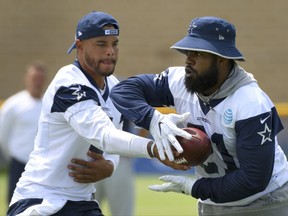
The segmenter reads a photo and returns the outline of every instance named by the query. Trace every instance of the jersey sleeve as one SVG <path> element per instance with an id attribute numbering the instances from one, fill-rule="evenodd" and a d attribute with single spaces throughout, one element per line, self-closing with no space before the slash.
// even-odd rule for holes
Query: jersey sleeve
<path id="1" fill-rule="evenodd" d="M 69 86 L 61 86 L 57 91 L 55 95 L 54 94 L 53 104 L 51 108 L 51 113 L 56 112 L 65 112 L 67 109 L 75 104 L 83 101 L 92 100 L 96 101 L 99 105 L 99 99 L 96 93 L 90 87 L 83 85 L 77 84 L 73 84 Z"/>
<path id="2" fill-rule="evenodd" d="M 168 83 L 169 74 L 168 70 L 158 74 L 146 74 L 134 76 L 127 79 L 114 86 L 111 92 L 110 96 L 115 106 L 125 117 L 133 122 L 138 126 L 149 129 L 150 122 L 154 112 L 154 107 L 170 106 L 175 104 L 174 103 L 173 97 L 169 88 L 169 81 Z"/>

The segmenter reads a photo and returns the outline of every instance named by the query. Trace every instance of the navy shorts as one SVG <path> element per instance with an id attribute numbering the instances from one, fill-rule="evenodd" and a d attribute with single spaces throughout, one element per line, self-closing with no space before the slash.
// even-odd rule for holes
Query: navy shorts
<path id="1" fill-rule="evenodd" d="M 53 215 L 54 216 L 72 216 L 70 215 L 77 216 L 104 216 L 97 202 L 93 201 L 67 201 L 63 208 Z M 7 216 L 14 216 L 24 211 L 31 206 L 42 203 L 42 199 L 22 199 L 24 200 L 20 200 L 9 207 L 7 214 Z"/>
<path id="2" fill-rule="evenodd" d="M 14 158 L 11 158 L 11 161 L 9 167 L 9 180 L 8 197 L 8 202 L 6 203 L 10 203 L 12 197 L 18 181 L 25 168 L 25 163 L 23 163 Z"/>

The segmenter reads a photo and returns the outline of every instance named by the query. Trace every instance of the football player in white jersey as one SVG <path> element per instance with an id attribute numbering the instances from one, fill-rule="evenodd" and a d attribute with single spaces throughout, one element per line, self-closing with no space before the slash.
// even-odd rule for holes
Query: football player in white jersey
<path id="1" fill-rule="evenodd" d="M 117 166 L 119 159 L 119 154 L 125 156 L 150 158 L 155 156 L 159 159 L 156 146 L 162 143 L 156 144 L 151 140 L 122 131 L 123 118 L 114 106 L 109 96 L 110 89 L 119 81 L 113 75 L 118 55 L 119 27 L 117 21 L 110 15 L 106 13 L 93 11 L 82 18 L 77 25 L 75 41 L 68 52 L 77 47 L 77 58 L 74 63 L 61 68 L 57 73 L 44 94 L 42 107 L 34 149 L 31 154 L 28 162 L 14 192 L 8 211 L 8 216 L 17 215 L 57 215 L 61 216 L 70 215 L 101 216 L 103 215 L 96 200 L 91 197 L 95 190 L 94 182 L 81 183 L 77 181 L 78 175 L 71 175 L 71 160 L 75 158 L 89 162 L 93 161 L 91 171 L 86 174 L 96 177 L 95 182 L 111 176 Z M 170 163 L 172 167 L 182 169 L 182 167 L 166 160 L 162 163 Z M 175 128 L 174 132 L 185 137 L 182 129 Z M 114 195 L 121 199 L 121 194 Z M 95 151 L 102 154 L 97 155 Z"/>
<path id="2" fill-rule="evenodd" d="M 27 66 L 24 79 L 25 89 L 7 98 L 1 107 L 0 114 L 0 145 L 6 154 L 5 155 L 9 157 L 8 180 L 8 197 L 7 204 L 11 201 L 12 196 L 17 183 L 22 173 L 29 158 L 29 155 L 33 149 L 35 136 L 37 131 L 37 127 L 42 105 L 42 98 L 47 82 L 47 78 L 48 68 L 44 62 L 40 61 L 36 61 L 31 63 Z"/>
<path id="3" fill-rule="evenodd" d="M 164 120 L 170 116 L 161 114 L 152 107 L 159 106 L 170 106 L 175 108 L 179 115 L 190 111 L 190 115 L 180 127 L 195 127 L 199 128 L 208 134 L 212 143 L 213 151 L 207 160 L 200 166 L 195 167 L 196 179 L 180 176 L 163 176 L 159 178 L 167 183 L 160 185 L 150 185 L 151 190 L 166 192 L 170 191 L 184 193 L 198 199 L 198 215 L 237 215 L 246 216 L 287 215 L 288 209 L 288 165 L 286 157 L 278 144 L 277 135 L 283 128 L 275 107 L 267 95 L 261 90 L 253 76 L 238 65 L 235 61 L 245 61 L 244 57 L 236 47 L 235 42 L 236 33 L 234 25 L 222 19 L 215 17 L 200 17 L 192 20 L 188 30 L 188 35 L 171 47 L 186 55 L 186 67 L 170 67 L 158 75 L 148 74 L 138 75 L 121 82 L 112 89 L 111 97 L 118 110 L 137 125 L 150 130 L 152 136 L 157 135 L 154 125 L 162 127 L 166 124 Z"/>

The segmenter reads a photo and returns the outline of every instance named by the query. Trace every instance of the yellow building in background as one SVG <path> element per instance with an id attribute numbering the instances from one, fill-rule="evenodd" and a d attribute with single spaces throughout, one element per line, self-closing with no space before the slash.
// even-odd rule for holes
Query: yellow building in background
<path id="1" fill-rule="evenodd" d="M 27 1 L 2 1 L 0 8 L 1 47 L 0 58 L 1 69 L 0 78 L 1 85 L 0 99 L 5 99 L 12 94 L 23 88 L 22 79 L 26 64 L 35 59 L 44 60 L 49 66 L 51 79 L 61 66 L 71 63 L 75 57 L 75 51 L 69 55 L 65 53 L 74 40 L 76 24 L 80 17 L 93 10 L 104 11 L 110 13 L 120 22 L 120 54 L 116 74 L 120 79 L 140 73 L 158 73 L 170 66 L 184 65 L 185 57 L 174 50 L 169 50 L 170 46 L 183 37 L 186 33 L 189 24 L 192 19 L 199 16 L 216 16 L 226 19 L 236 25 L 237 33 L 236 42 L 238 47 L 245 56 L 247 61 L 239 63 L 248 71 L 253 73 L 259 84 L 274 102 L 288 102 L 288 88 L 287 84 L 288 76 L 288 63 L 287 59 L 288 53 L 288 19 L 286 19 L 288 8 L 288 1 L 284 0 L 271 1 L 265 0 L 243 0 L 239 1 L 211 0 L 111 0 L 91 0 L 79 1 L 63 0 L 59 1 L 55 0 L 44 1 L 34 0 Z"/>

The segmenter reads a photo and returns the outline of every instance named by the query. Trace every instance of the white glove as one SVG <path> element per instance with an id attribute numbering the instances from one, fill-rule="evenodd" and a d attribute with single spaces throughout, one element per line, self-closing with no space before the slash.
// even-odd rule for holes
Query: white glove
<path id="1" fill-rule="evenodd" d="M 165 115 L 160 113 L 159 111 L 155 110 L 152 118 L 150 123 L 150 127 L 149 130 L 154 139 L 155 140 L 158 151 L 159 156 L 161 160 L 165 160 L 165 156 L 164 151 L 166 152 L 167 156 L 170 161 L 174 161 L 174 157 L 172 152 L 171 145 L 172 144 L 179 153 L 183 153 L 183 149 L 177 140 L 175 136 L 178 136 L 183 137 L 187 139 L 191 139 L 192 135 L 185 131 L 179 128 L 178 128 L 176 124 L 184 121 L 189 117 L 190 113 L 188 112 L 181 115 L 175 114 L 169 114 Z"/>
<path id="2" fill-rule="evenodd" d="M 161 176 L 159 179 L 165 182 L 168 182 L 161 185 L 152 185 L 148 186 L 148 188 L 154 191 L 161 192 L 173 192 L 182 193 L 187 195 L 191 195 L 193 186 L 196 181 L 195 179 L 187 178 L 189 177 L 180 176 L 164 175 L 166 176 Z"/>

